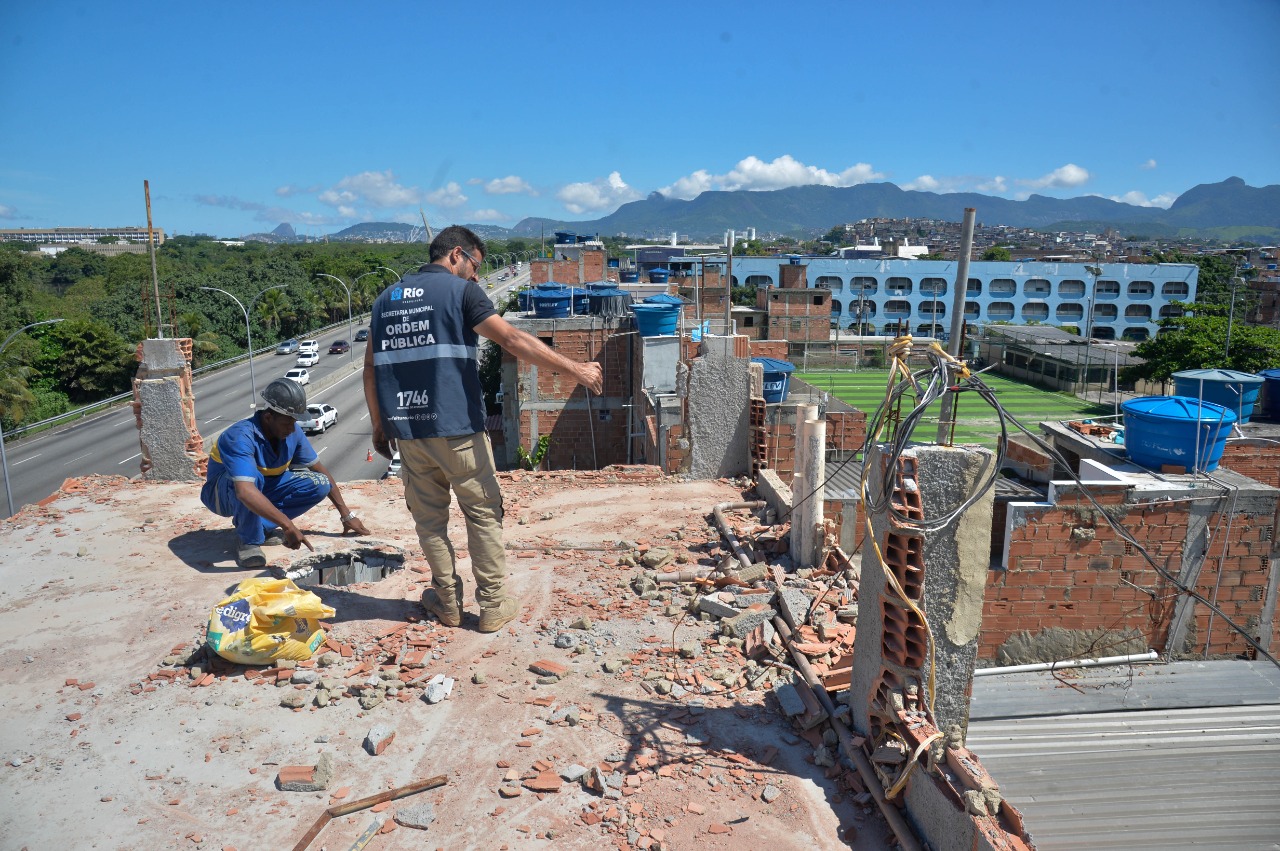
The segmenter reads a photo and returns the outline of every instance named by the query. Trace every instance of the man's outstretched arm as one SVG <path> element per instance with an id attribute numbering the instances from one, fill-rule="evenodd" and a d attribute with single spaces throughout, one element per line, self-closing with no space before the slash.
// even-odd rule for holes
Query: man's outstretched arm
<path id="1" fill-rule="evenodd" d="M 482 336 L 494 342 L 519 360 L 571 376 L 588 390 L 598 395 L 602 392 L 603 381 L 601 364 L 593 361 L 583 363 L 571 360 L 556 352 L 532 335 L 514 327 L 502 317 L 496 314 L 486 318 L 473 329 Z"/>

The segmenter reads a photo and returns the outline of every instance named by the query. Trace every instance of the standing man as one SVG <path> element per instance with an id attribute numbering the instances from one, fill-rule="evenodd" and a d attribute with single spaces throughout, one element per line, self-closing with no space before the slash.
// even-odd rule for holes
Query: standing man
<path id="1" fill-rule="evenodd" d="M 389 459 L 398 446 L 407 504 L 415 521 L 421 548 L 432 569 L 432 587 L 423 592 L 422 605 L 448 627 L 461 625 L 465 589 L 456 572 L 455 553 L 447 534 L 451 490 L 457 497 L 465 518 L 482 632 L 495 632 L 517 616 L 519 600 L 505 593 L 506 564 L 502 536 L 503 509 L 490 443 L 484 429 L 485 411 L 478 366 L 478 337 L 486 337 L 520 360 L 569 375 L 597 395 L 602 389 L 601 365 L 568 360 L 500 317 L 477 280 L 485 249 L 479 237 L 465 227 L 448 226 L 430 244 L 430 263 L 381 293 L 372 307 L 370 343 L 365 352 L 364 393 L 371 417 L 374 449 Z"/>
<path id="2" fill-rule="evenodd" d="M 237 564 L 244 569 L 260 569 L 266 566 L 263 544 L 283 544 L 291 549 L 314 548 L 292 521 L 328 496 L 340 515 L 344 534 L 369 535 L 367 528 L 348 508 L 332 475 L 321 463 L 296 419 L 306 416 L 306 394 L 302 386 L 291 380 L 282 378 L 271 382 L 261 393 L 265 408 L 223 430 L 210 454 L 206 481 L 200 495 L 204 505 L 219 516 L 232 517 L 238 537 Z"/>

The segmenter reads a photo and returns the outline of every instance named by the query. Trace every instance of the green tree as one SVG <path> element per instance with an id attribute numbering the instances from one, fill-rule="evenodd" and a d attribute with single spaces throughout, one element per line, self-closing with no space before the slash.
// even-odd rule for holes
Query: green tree
<path id="1" fill-rule="evenodd" d="M 1182 309 L 1194 309 L 1196 313 L 1160 320 L 1161 332 L 1155 337 L 1139 344 L 1134 351 L 1134 356 L 1143 359 L 1143 363 L 1123 369 L 1121 378 L 1127 381 L 1141 379 L 1163 382 L 1179 371 L 1206 368 L 1223 368 L 1252 373 L 1280 366 L 1280 329 L 1247 325 L 1237 321 L 1230 323 L 1231 338 L 1229 355 L 1225 352 L 1229 320 L 1224 309 L 1217 307 L 1178 304 Z"/>
<path id="2" fill-rule="evenodd" d="M 132 349 L 117 333 L 104 323 L 90 320 L 73 320 L 54 325 L 42 341 L 42 351 L 38 367 L 40 371 L 54 375 L 59 388 L 74 402 L 89 402 L 123 392 L 127 388 L 136 363 Z"/>
<path id="3" fill-rule="evenodd" d="M 178 332 L 189 337 L 193 340 L 192 367 L 199 367 L 211 356 L 216 355 L 220 350 L 220 338 L 215 332 L 205 330 L 205 319 L 201 314 L 194 312 L 187 312 L 178 317 Z"/>
<path id="4" fill-rule="evenodd" d="M 289 300 L 281 290 L 270 290 L 263 293 L 259 299 L 257 307 L 257 315 L 268 331 L 276 331 L 290 315 Z"/>
<path id="5" fill-rule="evenodd" d="M 981 261 L 1009 262 L 1012 258 L 1010 251 L 1005 246 L 992 246 L 984 251 L 980 257 Z"/>

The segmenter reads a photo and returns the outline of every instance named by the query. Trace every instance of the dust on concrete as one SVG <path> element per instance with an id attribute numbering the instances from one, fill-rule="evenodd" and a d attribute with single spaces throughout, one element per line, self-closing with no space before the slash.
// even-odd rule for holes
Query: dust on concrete
<path id="1" fill-rule="evenodd" d="M 416 635 L 424 673 L 455 680 L 449 699 L 430 706 L 407 684 L 368 711 L 343 687 L 325 707 L 284 708 L 282 694 L 313 694 L 314 684 L 204 659 L 199 652 L 210 608 L 235 584 L 255 573 L 234 569 L 234 532 L 200 505 L 196 483 L 143 484 L 118 478 L 84 479 L 44 507 L 31 507 L 0 526 L 5 556 L 0 572 L 0 714 L 0 801 L 10 817 L 0 822 L 0 848 L 291 848 L 324 807 L 444 774 L 448 785 L 382 808 L 336 819 L 311 847 L 349 847 L 375 818 L 383 821 L 370 849 L 453 848 L 742 847 L 806 848 L 887 847 L 885 827 L 841 785 L 841 772 L 813 764 L 814 747 L 792 732 L 763 691 L 723 687 L 709 677 L 733 658 L 708 625 L 670 612 L 669 600 L 639 598 L 629 586 L 635 572 L 622 555 L 661 545 L 689 563 L 711 564 L 721 556 L 706 521 L 713 504 L 742 497 L 724 481 L 674 482 L 660 477 L 567 473 L 504 477 L 511 586 L 525 603 L 521 618 L 494 636 L 478 634 L 473 600 L 460 629 L 441 627 L 416 604 L 428 577 L 398 481 L 347 483 L 343 494 L 376 536 L 407 547 L 406 568 L 375 584 L 313 589 L 339 612 L 330 622 L 329 640 L 354 652 L 319 674 L 343 684 L 364 682 L 369 672 L 348 677 L 360 664 L 398 675 L 395 635 Z M 280 792 L 275 783 L 281 767 L 315 764 L 324 753 L 333 759 L 333 779 L 323 792 Z M 303 528 L 319 547 L 342 547 L 339 521 L 327 504 L 303 517 Z M 547 792 L 548 774 L 571 776 L 575 767 L 598 770 L 612 788 L 607 796 L 573 781 Z M 711 686 L 679 698 L 655 691 L 654 681 L 684 675 Z M 434 817 L 424 832 L 393 820 L 397 807 L 432 805 Z M 381 725 L 396 735 L 377 757 L 362 747 L 368 733 Z M 530 666 L 545 659 L 568 669 L 563 678 L 540 677 Z M 677 662 L 673 647 L 701 642 L 700 658 Z M 296 554 L 270 547 L 268 556 L 287 564 Z M 455 508 L 453 540 L 466 542 Z M 464 548 L 460 566 L 472 590 Z"/>

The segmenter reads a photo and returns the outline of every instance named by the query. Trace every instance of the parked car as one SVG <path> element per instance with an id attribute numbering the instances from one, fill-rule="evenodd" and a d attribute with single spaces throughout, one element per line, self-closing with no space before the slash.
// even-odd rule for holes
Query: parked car
<path id="1" fill-rule="evenodd" d="M 305 351 L 300 352 L 296 360 L 296 365 L 306 367 L 314 365 L 319 362 L 319 354 L 313 351 Z"/>
<path id="2" fill-rule="evenodd" d="M 292 354 L 298 351 L 299 347 L 299 343 L 295 338 L 281 342 L 277 347 L 276 352 L 277 355 L 285 355 Z"/>
<path id="3" fill-rule="evenodd" d="M 369 329 L 363 327 L 356 332 L 354 339 L 357 342 L 367 341 L 369 336 Z"/>
<path id="4" fill-rule="evenodd" d="M 350 344 L 344 340 L 340 340 L 334 342 L 328 349 L 328 354 L 340 354 L 349 352 L 351 348 Z"/>
<path id="5" fill-rule="evenodd" d="M 385 479 L 394 476 L 399 477 L 401 466 L 401 459 L 400 454 L 397 450 L 393 455 L 386 471 L 381 478 Z"/>
<path id="6" fill-rule="evenodd" d="M 308 418 L 300 419 L 296 422 L 307 433 L 325 432 L 328 428 L 337 424 L 338 418 L 338 410 L 332 406 L 327 404 L 313 404 L 307 406 Z"/>
<path id="7" fill-rule="evenodd" d="M 284 378 L 292 380 L 301 385 L 306 385 L 310 383 L 309 373 L 306 369 L 300 368 L 289 369 L 285 374 Z"/>
<path id="8" fill-rule="evenodd" d="M 309 352 L 318 354 L 319 350 L 319 343 L 315 340 L 305 340 L 299 343 L 298 350 L 301 353 Z"/>

